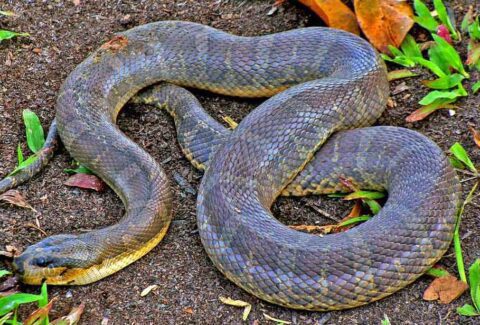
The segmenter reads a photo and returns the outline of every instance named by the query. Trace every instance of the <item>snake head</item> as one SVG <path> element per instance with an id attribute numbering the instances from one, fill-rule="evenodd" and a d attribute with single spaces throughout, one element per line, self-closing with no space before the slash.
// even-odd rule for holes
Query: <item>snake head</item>
<path id="1" fill-rule="evenodd" d="M 27 284 L 37 285 L 45 281 L 49 284 L 55 284 L 59 285 L 70 284 L 80 284 L 77 279 L 86 269 L 91 266 L 94 259 L 92 255 L 92 251 L 85 242 L 75 235 L 55 235 L 47 238 L 29 247 L 19 256 L 15 258 L 13 264 L 16 271 L 22 281 Z"/>

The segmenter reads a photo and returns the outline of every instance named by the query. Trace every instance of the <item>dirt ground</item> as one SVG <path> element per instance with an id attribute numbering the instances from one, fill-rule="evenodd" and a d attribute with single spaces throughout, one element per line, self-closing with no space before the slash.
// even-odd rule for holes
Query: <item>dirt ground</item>
<path id="1" fill-rule="evenodd" d="M 469 301 L 468 293 L 448 306 L 422 300 L 423 292 L 432 280 L 425 276 L 408 287 L 381 301 L 353 310 L 325 313 L 301 312 L 278 307 L 261 301 L 238 288 L 215 269 L 204 251 L 199 238 L 195 218 L 195 196 L 177 184 L 173 176 L 176 172 L 187 180 L 191 188 L 197 189 L 202 174 L 194 169 L 182 155 L 176 142 L 173 123 L 165 113 L 153 108 L 127 106 L 119 121 L 121 128 L 158 160 L 167 171 L 175 190 L 174 221 L 165 239 L 144 258 L 114 275 L 94 284 L 80 287 L 50 287 L 50 297 L 59 296 L 52 315 L 64 315 L 74 306 L 84 301 L 86 306 L 82 324 L 98 324 L 107 317 L 110 324 L 240 324 L 242 310 L 220 303 L 219 296 L 245 300 L 254 306 L 249 318 L 249 324 L 269 323 L 264 314 L 298 324 L 379 324 L 386 314 L 393 324 L 441 324 L 474 323 L 474 319 L 460 318 L 454 309 Z M 123 0 L 81 0 L 77 7 L 70 1 L 3 0 L 0 10 L 12 10 L 20 16 L 15 18 L 0 18 L 0 28 L 31 33 L 31 37 L 2 42 L 0 46 L 0 175 L 6 175 L 16 164 L 15 147 L 20 142 L 27 153 L 21 113 L 27 107 L 37 112 L 46 128 L 53 118 L 56 95 L 63 80 L 90 52 L 112 37 L 113 33 L 153 21 L 172 19 L 198 22 L 241 35 L 261 35 L 305 26 L 320 25 L 320 21 L 304 8 L 288 3 L 271 16 L 267 15 L 273 1 L 250 1 L 194 0 L 187 1 Z M 124 211 L 121 203 L 111 190 L 101 193 L 70 188 L 63 185 L 68 176 L 62 170 L 71 167 L 72 158 L 61 147 L 54 159 L 39 176 L 19 189 L 39 213 L 0 204 L 0 251 L 7 243 L 23 248 L 45 237 L 41 232 L 29 226 L 37 218 L 46 234 L 77 233 L 115 223 Z M 418 101 L 428 90 L 420 85 L 418 78 L 391 83 L 392 90 L 403 81 L 411 88 L 391 97 L 397 106 L 387 109 L 377 124 L 402 126 L 417 130 L 432 138 L 446 151 L 456 141 L 462 142 L 475 162 L 480 165 L 480 152 L 475 147 L 468 129 L 469 124 L 480 128 L 479 97 L 471 96 L 459 102 L 460 107 L 452 117 L 445 111 L 437 112 L 422 122 L 410 124 L 404 118 L 418 106 Z M 330 222 L 316 211 L 319 207 L 334 216 L 343 217 L 352 206 L 329 198 L 309 197 L 297 199 L 280 199 L 273 209 L 277 217 L 287 224 L 324 224 Z M 480 238 L 478 234 L 478 217 L 480 213 L 478 194 L 465 211 L 461 232 L 465 261 L 467 266 L 480 256 Z M 227 114 L 238 121 L 260 102 L 232 99 L 195 92 L 209 111 L 217 117 Z M 450 272 L 457 272 L 452 249 L 440 261 Z M 455 1 L 452 5 L 458 21 L 464 17 L 468 1 Z M 143 288 L 156 283 L 160 288 L 145 297 L 139 297 Z M 0 267 L 10 267 L 9 260 L 0 260 Z M 461 46 L 464 55 L 467 47 L 464 41 Z M 473 80 L 478 80 L 479 73 L 472 73 Z M 468 189 L 472 184 L 466 181 L 463 188 Z M 37 288 L 23 287 L 28 292 Z"/>

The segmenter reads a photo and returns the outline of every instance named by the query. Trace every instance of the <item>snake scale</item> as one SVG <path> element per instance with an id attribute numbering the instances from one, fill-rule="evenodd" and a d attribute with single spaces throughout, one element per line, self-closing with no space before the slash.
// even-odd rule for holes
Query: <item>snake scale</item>
<path id="1" fill-rule="evenodd" d="M 205 169 L 197 200 L 197 217 L 200 236 L 207 253 L 214 264 L 225 276 L 244 289 L 260 298 L 286 307 L 320 311 L 356 307 L 389 295 L 415 280 L 435 263 L 448 248 L 452 237 L 460 189 L 459 181 L 441 149 L 429 139 L 411 130 L 393 127 L 369 127 L 383 112 L 388 94 L 385 65 L 367 41 L 348 33 L 328 28 L 307 28 L 256 37 L 239 37 L 202 25 L 185 22 L 165 21 L 140 26 L 119 34 L 93 53 L 71 73 L 61 88 L 56 105 L 56 120 L 60 137 L 67 150 L 77 161 L 91 169 L 119 195 L 125 206 L 125 216 L 115 225 L 83 234 L 51 236 L 28 248 L 13 262 L 25 283 L 86 284 L 110 275 L 143 256 L 161 240 L 168 228 L 172 213 L 171 193 L 167 176 L 155 160 L 120 131 L 115 123 L 119 111 L 129 99 L 145 87 L 160 82 L 166 82 L 139 95 L 136 100 L 164 105 L 175 119 L 180 146 L 196 167 Z M 269 209 L 279 195 L 322 194 L 346 190 L 339 180 L 342 176 L 361 188 L 388 190 L 389 197 L 383 209 L 373 219 L 345 232 L 321 237 L 292 230 L 275 219 Z M 193 95 L 179 86 L 192 87 L 230 96 L 251 97 L 271 97 L 254 110 L 231 132 L 207 115 Z M 14 186 L 15 177 L 2 181 Z"/>

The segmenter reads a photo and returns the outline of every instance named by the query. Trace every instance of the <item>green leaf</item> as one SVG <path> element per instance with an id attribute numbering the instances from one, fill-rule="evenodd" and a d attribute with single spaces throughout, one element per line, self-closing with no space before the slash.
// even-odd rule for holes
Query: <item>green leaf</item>
<path id="1" fill-rule="evenodd" d="M 331 198 L 342 198 L 346 196 L 348 194 L 342 193 L 334 193 L 326 195 Z"/>
<path id="2" fill-rule="evenodd" d="M 381 205 L 376 201 L 371 199 L 364 199 L 364 202 L 367 204 L 374 215 L 378 214 L 381 209 Z"/>
<path id="3" fill-rule="evenodd" d="M 469 271 L 469 280 L 471 296 L 473 302 L 477 310 L 480 311 L 480 259 L 476 259 L 474 263 L 470 266 Z"/>
<path id="4" fill-rule="evenodd" d="M 420 48 L 413 37 L 409 34 L 407 34 L 404 40 L 401 45 L 401 50 L 403 51 L 404 55 L 410 58 L 415 57 L 423 57 Z"/>
<path id="5" fill-rule="evenodd" d="M 26 133 L 27 141 L 28 146 L 32 152 L 36 153 L 41 150 L 45 142 L 44 132 L 42 126 L 38 117 L 34 112 L 26 108 L 23 112 L 23 118 L 26 129 Z"/>
<path id="6" fill-rule="evenodd" d="M 344 197 L 344 200 L 366 199 L 374 199 L 372 200 L 379 199 L 385 197 L 385 194 L 381 192 L 369 191 L 356 191 L 352 193 L 351 193 Z"/>
<path id="7" fill-rule="evenodd" d="M 391 325 L 391 323 L 387 315 L 385 314 L 384 313 L 384 318 L 385 319 L 381 320 L 381 325 Z"/>
<path id="8" fill-rule="evenodd" d="M 0 278 L 1 278 L 7 275 L 11 275 L 12 273 L 10 271 L 4 270 L 0 270 Z"/>
<path id="9" fill-rule="evenodd" d="M 39 300 L 43 298 L 39 295 L 30 294 L 22 293 L 17 293 L 1 298 L 0 299 L 0 316 L 4 315 L 8 313 L 16 308 L 21 304 L 23 304 L 40 301 Z"/>
<path id="10" fill-rule="evenodd" d="M 480 89 L 480 81 L 475 82 L 472 86 L 472 90 L 474 94 Z"/>
<path id="11" fill-rule="evenodd" d="M 38 301 L 38 306 L 41 307 L 45 307 L 48 303 L 48 293 L 47 286 L 46 282 L 43 282 L 41 289 L 41 291 L 40 295 L 42 299 Z"/>
<path id="12" fill-rule="evenodd" d="M 473 24 L 469 25 L 468 27 L 468 31 L 469 35 L 472 40 L 480 40 L 480 28 L 479 17 L 477 16 Z"/>
<path id="13" fill-rule="evenodd" d="M 464 169 L 466 166 L 459 160 L 456 157 L 452 156 L 453 157 L 449 157 L 450 162 L 453 167 L 457 169 Z"/>
<path id="14" fill-rule="evenodd" d="M 424 67 L 428 69 L 438 76 L 439 77 L 443 77 L 447 75 L 443 70 L 443 69 L 438 66 L 435 62 L 427 60 L 423 58 L 415 57 L 417 58 L 413 58 L 414 61 Z M 429 52 L 430 54 L 430 49 Z"/>
<path id="15" fill-rule="evenodd" d="M 436 32 L 437 28 L 439 24 L 438 23 L 433 17 L 431 14 L 430 10 L 428 8 L 422 1 L 418 0 L 414 0 L 414 7 L 415 11 L 418 16 L 414 17 L 415 22 L 424 28 L 432 32 Z"/>
<path id="16" fill-rule="evenodd" d="M 436 268 L 430 268 L 426 273 L 426 274 L 437 278 L 439 277 L 443 277 L 448 276 L 450 275 L 448 271 L 442 269 Z"/>
<path id="17" fill-rule="evenodd" d="M 469 304 L 465 304 L 465 305 L 456 309 L 457 313 L 463 316 L 479 316 L 480 314 L 475 308 L 475 307 Z"/>
<path id="18" fill-rule="evenodd" d="M 465 70 L 463 66 L 462 61 L 457 51 L 444 39 L 436 34 L 431 34 L 437 45 L 432 48 L 438 47 L 439 50 L 444 61 L 448 62 L 450 67 L 452 67 L 460 73 L 467 78 L 469 78 L 469 74 Z"/>
<path id="19" fill-rule="evenodd" d="M 469 25 L 473 23 L 474 22 L 473 15 L 473 7 L 471 7 L 468 11 L 466 15 L 464 17 L 461 24 L 461 31 L 464 32 L 468 31 Z"/>
<path id="20" fill-rule="evenodd" d="M 5 30 L 0 29 L 0 42 L 4 40 L 10 39 L 16 37 L 22 37 L 31 36 L 27 33 L 21 33 Z"/>
<path id="21" fill-rule="evenodd" d="M 428 105 L 439 99 L 455 99 L 462 96 L 463 95 L 460 95 L 458 90 L 448 91 L 443 91 L 435 90 L 430 92 L 424 97 L 419 101 L 419 104 L 424 105 Z"/>
<path id="22" fill-rule="evenodd" d="M 410 67 L 410 68 L 415 66 L 415 62 L 403 55 L 399 56 L 396 56 L 392 58 L 384 54 L 381 54 L 381 57 L 386 61 L 395 63 L 401 65 L 401 66 Z"/>
<path id="23" fill-rule="evenodd" d="M 372 217 L 367 215 L 363 215 L 361 216 L 352 218 L 338 224 L 338 227 L 346 226 L 370 220 Z"/>
<path id="24" fill-rule="evenodd" d="M 443 24 L 447 27 L 453 39 L 458 40 L 458 34 L 454 26 L 451 21 L 446 8 L 442 0 L 433 0 L 435 10 L 437 11 L 438 17 Z"/>
<path id="25" fill-rule="evenodd" d="M 478 173 L 473 163 L 469 157 L 466 151 L 460 143 L 457 142 L 449 148 L 450 152 L 458 159 L 469 168 L 469 170 L 476 174 L 478 174 Z"/>
<path id="26" fill-rule="evenodd" d="M 86 167 L 82 165 L 78 165 L 80 166 L 75 169 L 64 169 L 64 172 L 70 174 L 93 174 L 93 172 Z"/>
<path id="27" fill-rule="evenodd" d="M 14 175 L 23 169 L 29 166 L 35 162 L 38 158 L 39 157 L 35 154 L 30 156 L 16 167 L 8 176 L 12 176 Z"/>
<path id="28" fill-rule="evenodd" d="M 434 80 L 430 80 L 422 81 L 423 84 L 428 87 L 434 89 L 440 89 L 442 90 L 449 89 L 456 86 L 460 84 L 464 78 L 465 77 L 461 75 L 456 73 L 454 74 L 445 76 Z"/>
<path id="29" fill-rule="evenodd" d="M 23 152 L 22 151 L 21 146 L 22 145 L 18 144 L 17 149 L 17 158 L 18 164 L 21 164 L 24 160 Z"/>
<path id="30" fill-rule="evenodd" d="M 387 75 L 388 81 L 411 77 L 418 76 L 418 75 L 409 70 L 405 69 L 401 69 L 399 70 L 389 71 Z"/>

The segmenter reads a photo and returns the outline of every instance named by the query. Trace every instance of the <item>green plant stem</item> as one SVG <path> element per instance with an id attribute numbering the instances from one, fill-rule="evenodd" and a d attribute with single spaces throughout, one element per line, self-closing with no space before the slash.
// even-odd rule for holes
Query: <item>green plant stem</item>
<path id="1" fill-rule="evenodd" d="M 467 280 L 463 258 L 463 256 L 459 231 L 461 220 L 465 206 L 472 200 L 473 194 L 476 190 L 478 186 L 480 181 L 477 181 L 472 188 L 460 208 L 458 212 L 457 219 L 455 227 L 453 239 L 454 243 L 454 248 L 457 266 L 460 278 L 462 282 L 468 283 Z"/>

